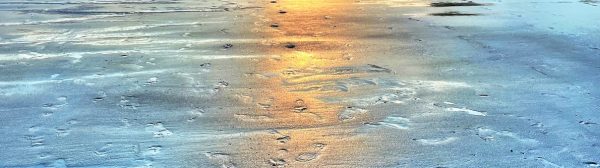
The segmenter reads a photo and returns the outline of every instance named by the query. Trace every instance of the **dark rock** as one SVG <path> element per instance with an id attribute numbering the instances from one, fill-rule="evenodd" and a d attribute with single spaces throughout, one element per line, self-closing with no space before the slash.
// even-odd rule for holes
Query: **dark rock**
<path id="1" fill-rule="evenodd" d="M 450 12 L 435 13 L 429 14 L 432 16 L 477 16 L 481 14 L 469 13 L 463 13 L 455 11 L 448 11 Z"/>
<path id="2" fill-rule="evenodd" d="M 291 48 L 289 49 L 294 48 L 296 47 L 296 45 L 289 43 L 284 46 L 287 48 Z"/>
<path id="3" fill-rule="evenodd" d="M 430 4 L 430 6 L 435 7 L 445 7 L 462 6 L 484 6 L 484 4 L 472 2 L 473 1 L 469 1 L 467 2 L 435 2 Z"/>

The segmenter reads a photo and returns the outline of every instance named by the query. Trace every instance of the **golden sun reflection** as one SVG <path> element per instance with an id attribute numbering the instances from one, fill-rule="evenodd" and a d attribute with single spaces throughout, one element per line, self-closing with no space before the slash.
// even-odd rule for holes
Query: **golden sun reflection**
<path id="1" fill-rule="evenodd" d="M 353 4 L 347 1 L 337 0 L 280 0 L 269 5 L 260 16 L 257 31 L 264 34 L 268 55 L 276 55 L 280 57 L 261 60 L 256 65 L 256 76 L 260 76 L 257 83 L 259 90 L 253 99 L 256 106 L 255 110 L 248 113 L 255 116 L 267 116 L 260 120 L 252 120 L 257 127 L 275 129 L 269 133 L 257 133 L 241 147 L 239 151 L 253 151 L 257 153 L 244 156 L 251 160 L 264 160 L 263 164 L 277 167 L 285 165 L 291 167 L 317 167 L 329 164 L 349 164 L 357 151 L 363 145 L 359 137 L 354 134 L 356 127 L 350 126 L 340 121 L 339 113 L 346 108 L 343 104 L 327 102 L 322 99 L 329 97 L 340 97 L 339 88 L 335 86 L 336 80 L 359 76 L 361 74 L 349 74 L 340 68 L 356 64 L 345 56 L 352 51 L 352 39 L 350 30 L 354 27 L 351 21 L 344 20 L 344 14 L 353 10 Z M 252 145 L 262 150 L 250 149 Z"/>
<path id="2" fill-rule="evenodd" d="M 314 55 L 306 52 L 296 51 L 293 52 L 291 59 L 294 61 L 289 61 L 290 65 L 287 66 L 299 68 L 304 68 L 310 66 L 318 66 L 324 62 L 320 61 L 319 61 L 315 59 L 314 60 Z"/>
<path id="3" fill-rule="evenodd" d="M 324 9 L 328 8 L 335 7 L 342 1 L 333 1 L 313 0 L 288 0 L 286 1 L 278 1 L 282 3 L 281 4 L 280 6 L 285 8 L 288 9 L 293 9 L 297 11 L 304 10 L 308 10 L 317 12 L 321 12 L 325 10 Z"/>
<path id="4" fill-rule="evenodd" d="M 267 51 L 271 55 L 279 55 L 279 59 L 271 59 L 262 61 L 258 64 L 257 71 L 263 73 L 279 74 L 260 83 L 266 91 L 255 100 L 264 105 L 268 104 L 269 108 L 259 109 L 257 113 L 272 116 L 271 124 L 287 127 L 315 127 L 329 125 L 334 125 L 338 123 L 337 114 L 344 106 L 323 102 L 320 98 L 331 95 L 324 87 L 335 79 L 346 78 L 348 76 L 332 74 L 328 71 L 332 67 L 338 67 L 351 64 L 348 60 L 344 60 L 342 52 L 350 50 L 347 44 L 351 41 L 344 34 L 348 26 L 343 29 L 338 27 L 346 22 L 335 19 L 351 8 L 352 4 L 345 1 L 335 0 L 324 1 L 310 0 L 280 0 L 266 8 L 263 15 L 263 30 L 270 47 Z M 269 27 L 268 24 L 277 24 L 277 27 Z"/>

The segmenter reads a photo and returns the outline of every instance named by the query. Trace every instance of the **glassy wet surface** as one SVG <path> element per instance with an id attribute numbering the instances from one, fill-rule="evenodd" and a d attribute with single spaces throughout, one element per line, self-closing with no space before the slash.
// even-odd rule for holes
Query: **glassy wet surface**
<path id="1" fill-rule="evenodd" d="M 0 86 L 0 167 L 599 167 L 600 93 L 596 86 L 600 81 L 598 25 L 592 23 L 600 18 L 597 1 L 536 2 L 530 1 L 474 1 L 369 0 L 359 1 L 329 0 L 224 1 L 121 1 L 68 0 L 64 1 L 0 1 Z"/>

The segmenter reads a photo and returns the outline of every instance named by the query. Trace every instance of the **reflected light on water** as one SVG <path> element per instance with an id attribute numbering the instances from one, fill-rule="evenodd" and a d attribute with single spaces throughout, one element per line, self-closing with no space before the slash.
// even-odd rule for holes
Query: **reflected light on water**
<path id="1" fill-rule="evenodd" d="M 257 74 L 276 74 L 266 78 L 258 79 L 257 85 L 261 88 L 260 93 L 254 96 L 257 106 L 252 115 L 270 116 L 269 118 L 251 123 L 263 128 L 276 128 L 271 133 L 258 133 L 254 135 L 240 147 L 240 151 L 252 151 L 247 157 L 252 160 L 264 160 L 264 164 L 278 165 L 283 164 L 293 167 L 315 167 L 333 163 L 346 164 L 363 144 L 360 137 L 354 135 L 355 128 L 344 124 L 338 118 L 338 113 L 346 107 L 342 104 L 330 103 L 321 100 L 325 97 L 340 96 L 327 87 L 337 79 L 352 77 L 347 74 L 335 74 L 330 68 L 347 66 L 355 63 L 343 58 L 343 52 L 352 52 L 349 44 L 352 38 L 345 36 L 352 27 L 346 21 L 339 19 L 343 14 L 352 10 L 352 2 L 337 0 L 281 0 L 267 7 L 261 17 L 262 23 L 256 24 L 264 27 L 257 29 L 264 34 L 269 45 L 268 54 L 281 56 L 276 59 L 269 59 L 261 60 L 256 66 Z M 249 146 L 257 146 L 261 150 L 247 148 Z M 294 44 L 294 47 L 285 47 L 289 44 Z M 267 26 L 275 23 L 279 26 Z M 338 27 L 345 24 L 344 28 Z"/>
<path id="2" fill-rule="evenodd" d="M 265 9 L 264 17 L 266 21 L 280 24 L 280 26 L 264 32 L 269 41 L 274 41 L 267 53 L 282 56 L 278 59 L 265 60 L 258 65 L 258 71 L 262 73 L 274 73 L 278 76 L 265 80 L 261 83 L 267 91 L 257 99 L 261 101 L 271 101 L 271 108 L 267 109 L 268 115 L 272 116 L 277 123 L 287 126 L 302 127 L 313 127 L 327 125 L 333 125 L 338 123 L 337 112 L 344 108 L 340 105 L 323 102 L 318 98 L 330 96 L 330 92 L 323 91 L 323 85 L 336 79 L 348 77 L 327 73 L 329 68 L 352 64 L 349 61 L 342 59 L 342 51 L 347 49 L 345 44 L 349 42 L 349 37 L 341 37 L 339 31 L 347 31 L 335 27 L 343 22 L 332 18 L 340 15 L 350 9 L 351 3 L 338 0 L 323 1 L 311 0 L 281 0 Z M 288 44 L 295 44 L 294 48 L 284 47 Z M 265 111 L 259 109 L 259 113 Z M 286 13 L 279 12 L 286 11 Z"/>

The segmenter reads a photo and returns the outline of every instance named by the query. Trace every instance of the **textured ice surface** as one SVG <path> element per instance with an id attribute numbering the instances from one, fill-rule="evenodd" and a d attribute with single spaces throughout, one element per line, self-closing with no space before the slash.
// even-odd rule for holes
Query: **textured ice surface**
<path id="1" fill-rule="evenodd" d="M 600 160 L 600 25 L 600 4 L 595 1 L 536 1 L 526 0 L 476 1 L 480 6 L 429 7 L 430 1 L 414 0 L 284 0 L 268 1 L 246 0 L 130 0 L 13 0 L 0 3 L 0 167 L 598 167 Z M 430 15 L 443 12 L 449 16 Z"/>

